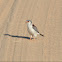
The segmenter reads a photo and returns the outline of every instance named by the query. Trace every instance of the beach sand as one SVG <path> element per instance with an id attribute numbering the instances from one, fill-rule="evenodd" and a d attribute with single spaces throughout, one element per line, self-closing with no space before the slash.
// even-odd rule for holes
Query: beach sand
<path id="1" fill-rule="evenodd" d="M 12 61 L 10 62 L 14 61 L 19 62 L 19 61 L 21 62 L 25 61 L 23 62 L 34 62 L 32 61 L 37 62 L 42 61 L 46 62 L 50 62 L 51 60 L 51 62 L 58 61 L 56 62 L 62 61 L 62 0 L 0 0 L 0 62 L 5 61 L 9 62 Z M 29 36 L 30 38 L 30 36 L 28 32 L 27 31 L 27 24 L 24 22 L 27 20 L 32 20 L 33 24 L 35 24 L 37 27 L 40 33 L 44 34 L 44 37 L 43 37 L 39 35 L 38 34 L 37 39 L 33 40 L 35 39 L 30 40 Z"/>

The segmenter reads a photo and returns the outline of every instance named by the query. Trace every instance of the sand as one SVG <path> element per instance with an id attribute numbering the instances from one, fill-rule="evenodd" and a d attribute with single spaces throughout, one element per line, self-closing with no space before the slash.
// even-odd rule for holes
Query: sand
<path id="1" fill-rule="evenodd" d="M 4 61 L 11 62 L 9 61 L 13 62 L 12 61 L 20 62 L 18 61 L 22 62 L 20 61 L 24 62 L 22 61 L 27 62 L 40 62 L 38 61 L 42 62 L 41 61 L 45 62 L 49 62 L 52 61 L 50 62 L 58 61 L 56 62 L 62 61 L 62 0 L 0 0 L 0 62 Z M 27 31 L 27 26 L 25 22 L 27 20 L 32 20 L 33 24 L 35 24 L 37 27 L 40 33 L 44 34 L 44 37 L 43 37 L 39 35 L 38 35 L 36 40 L 32 39 L 34 40 L 30 40 L 29 38 L 30 36 L 28 32 Z"/>

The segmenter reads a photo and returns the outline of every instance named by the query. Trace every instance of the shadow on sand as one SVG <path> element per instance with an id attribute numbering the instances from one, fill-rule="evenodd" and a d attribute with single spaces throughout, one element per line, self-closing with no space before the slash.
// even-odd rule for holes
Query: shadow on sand
<path id="1" fill-rule="evenodd" d="M 3 34 L 6 36 L 14 37 L 19 38 L 30 39 L 30 37 L 22 36 L 13 35 L 7 34 Z"/>

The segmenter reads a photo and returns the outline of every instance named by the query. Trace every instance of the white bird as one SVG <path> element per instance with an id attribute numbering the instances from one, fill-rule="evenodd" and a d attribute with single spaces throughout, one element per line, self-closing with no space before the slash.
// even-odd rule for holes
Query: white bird
<path id="1" fill-rule="evenodd" d="M 31 40 L 34 35 L 34 40 L 36 38 L 38 34 L 42 36 L 45 36 L 42 34 L 40 34 L 37 28 L 34 24 L 33 25 L 31 20 L 26 20 L 27 25 L 27 29 L 30 35 L 31 35 L 30 40 Z"/>

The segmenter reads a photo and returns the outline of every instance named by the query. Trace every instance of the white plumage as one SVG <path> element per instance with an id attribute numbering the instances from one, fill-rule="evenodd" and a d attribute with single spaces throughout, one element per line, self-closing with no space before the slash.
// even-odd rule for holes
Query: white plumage
<path id="1" fill-rule="evenodd" d="M 31 35 L 30 39 L 30 41 L 33 36 L 34 36 L 35 39 L 39 33 L 42 37 L 43 35 L 38 32 L 40 31 L 38 31 L 36 26 L 34 24 L 33 25 L 31 20 L 30 20 L 25 21 L 27 22 L 27 29 L 30 35 Z"/>
<path id="2" fill-rule="evenodd" d="M 36 38 L 37 34 L 40 34 L 34 30 L 31 22 L 30 22 L 28 23 L 27 24 L 27 28 L 29 33 L 34 36 L 35 36 Z"/>

